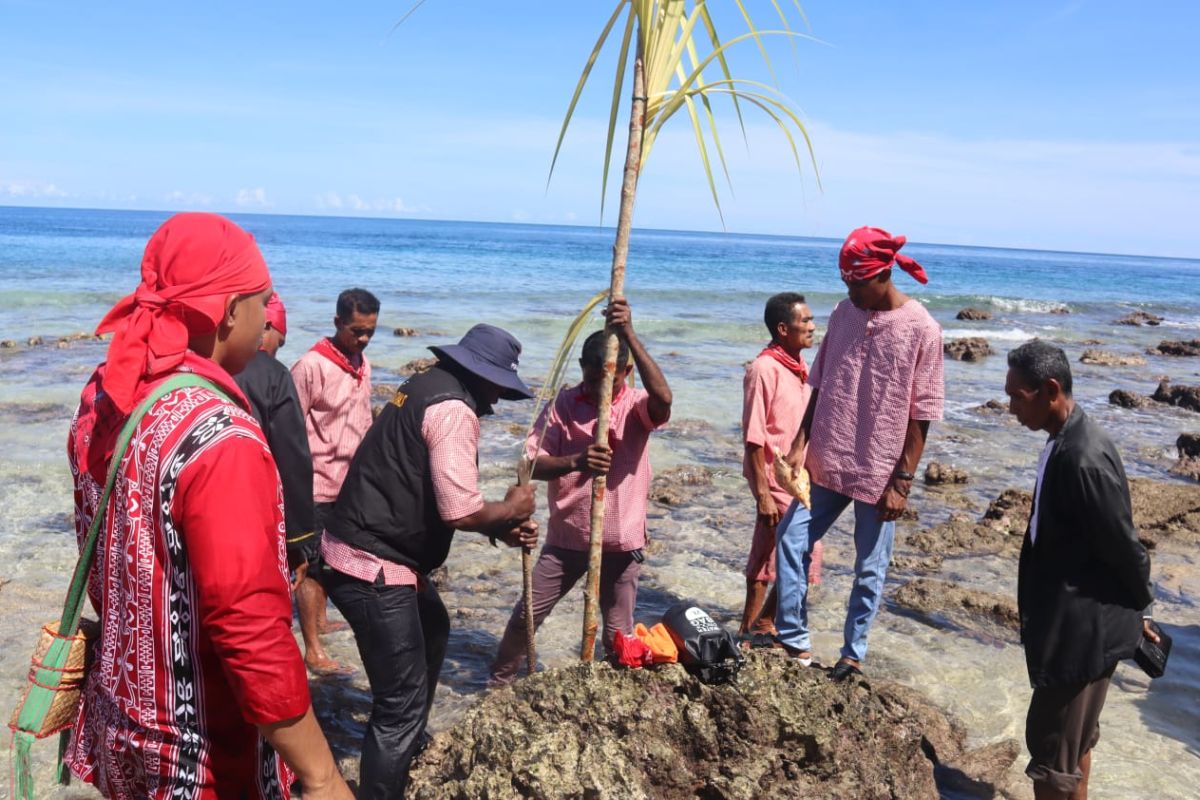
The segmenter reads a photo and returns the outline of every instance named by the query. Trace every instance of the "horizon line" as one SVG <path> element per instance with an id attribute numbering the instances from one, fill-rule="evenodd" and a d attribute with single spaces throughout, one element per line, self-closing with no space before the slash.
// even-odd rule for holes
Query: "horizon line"
<path id="1" fill-rule="evenodd" d="M 615 230 L 615 225 L 562 222 L 502 221 L 479 219 L 443 219 L 388 216 L 360 216 L 348 214 L 334 214 L 260 211 L 220 211 L 191 209 L 203 213 L 213 213 L 231 216 L 294 217 L 331 220 L 342 219 L 416 223 L 427 222 L 451 224 L 477 224 L 561 228 L 582 228 L 596 230 Z M 1018 252 L 1151 259 L 1190 262 L 1200 262 L 1200 258 L 1132 253 L 1120 253 L 1050 248 L 1019 247 L 999 245 L 962 244 L 947 242 L 927 242 L 910 240 L 906 243 L 935 247 L 949 247 L 979 250 L 1000 250 Z M 750 237 L 828 242 L 836 243 L 841 241 L 836 237 L 720 230 L 704 230 L 646 227 L 636 226 L 632 229 L 644 232 L 678 234 Z M 90 207 L 82 206 L 0 205 L 0 210 L 19 209 L 51 211 L 91 211 L 125 213 L 166 214 L 189 213 L 183 210 Z"/>

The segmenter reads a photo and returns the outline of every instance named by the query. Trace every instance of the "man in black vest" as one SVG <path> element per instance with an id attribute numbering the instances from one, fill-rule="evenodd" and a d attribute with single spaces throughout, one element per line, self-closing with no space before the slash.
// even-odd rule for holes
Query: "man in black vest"
<path id="1" fill-rule="evenodd" d="M 410 762 L 420 747 L 450 633 L 448 612 L 426 576 L 445 561 L 455 530 L 472 530 L 503 541 L 511 547 L 534 547 L 538 541 L 532 485 L 511 487 L 502 501 L 485 502 L 478 488 L 477 450 L 480 418 L 500 399 L 528 399 L 533 395 L 516 373 L 521 346 L 511 333 L 483 323 L 474 327 L 455 345 L 429 348 L 439 357 L 436 366 L 407 380 L 371 426 L 353 458 L 322 543 L 328 594 L 353 629 L 373 696 L 373 708 L 362 751 L 359 800 L 404 797 Z"/>
<path id="2" fill-rule="evenodd" d="M 1010 399 L 1010 411 L 1025 427 L 1050 434 L 1040 459 L 1031 515 L 1020 557 L 1018 591 L 1022 641 L 1033 692 L 1026 723 L 1026 742 L 1032 756 L 1026 772 L 1033 780 L 1036 799 L 1086 800 L 1092 749 L 1099 738 L 1099 718 L 1117 661 L 1132 656 L 1143 634 L 1158 641 L 1146 623 L 1153 598 L 1148 557 L 1133 525 L 1128 485 L 1119 454 L 1104 429 L 1092 422 L 1072 398 L 1072 375 L 1064 351 L 1036 339 L 1009 353 L 1005 390 Z"/>

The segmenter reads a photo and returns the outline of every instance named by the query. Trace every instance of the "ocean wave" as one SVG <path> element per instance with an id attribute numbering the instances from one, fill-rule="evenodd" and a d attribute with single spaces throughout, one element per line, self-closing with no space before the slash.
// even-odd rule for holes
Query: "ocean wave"
<path id="1" fill-rule="evenodd" d="M 945 339 L 981 337 L 991 340 L 1012 341 L 1027 341 L 1038 337 L 1037 333 L 1018 328 L 1013 328 L 1005 330 L 989 330 L 977 328 L 963 328 L 961 329 L 943 329 L 943 335 Z"/>
<path id="2" fill-rule="evenodd" d="M 1057 301 L 1000 297 L 992 296 L 985 298 L 985 301 L 995 308 L 1002 311 L 1024 313 L 1050 313 L 1056 311 L 1069 310 L 1067 304 Z"/>

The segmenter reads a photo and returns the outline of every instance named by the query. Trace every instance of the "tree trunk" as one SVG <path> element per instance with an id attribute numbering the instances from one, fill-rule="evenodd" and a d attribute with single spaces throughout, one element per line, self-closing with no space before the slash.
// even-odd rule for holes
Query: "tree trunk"
<path id="1" fill-rule="evenodd" d="M 609 300 L 624 297 L 623 287 L 634 203 L 641 163 L 642 141 L 646 104 L 643 64 L 640 52 L 634 64 L 632 108 L 619 214 L 613 253 Z M 593 476 L 593 488 L 590 526 L 589 563 L 586 587 L 581 660 L 593 661 L 598 624 L 599 588 L 602 557 L 606 491 L 606 475 Z M 612 386 L 619 349 L 618 338 L 613 331 L 607 329 L 605 368 L 606 379 L 601 384 L 595 435 L 596 443 L 607 443 L 611 414 Z"/>

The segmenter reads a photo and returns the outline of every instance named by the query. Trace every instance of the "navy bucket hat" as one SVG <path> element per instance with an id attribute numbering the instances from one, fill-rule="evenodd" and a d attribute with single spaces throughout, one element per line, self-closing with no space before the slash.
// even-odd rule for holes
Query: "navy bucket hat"
<path id="1" fill-rule="evenodd" d="M 455 345 L 433 346 L 428 347 L 436 356 L 452 361 L 473 374 L 501 388 L 501 398 L 509 400 L 531 399 L 534 395 L 517 374 L 518 360 L 522 349 L 519 341 L 507 331 L 491 325 L 481 323 L 474 326 Z"/>

